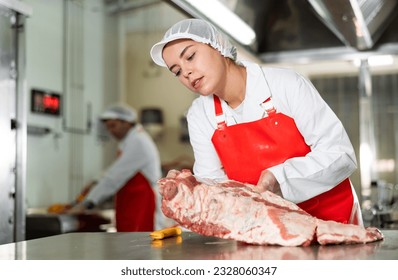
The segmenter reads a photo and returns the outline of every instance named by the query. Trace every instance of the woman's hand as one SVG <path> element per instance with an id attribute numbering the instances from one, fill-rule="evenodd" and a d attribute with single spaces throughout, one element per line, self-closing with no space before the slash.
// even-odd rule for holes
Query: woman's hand
<path id="1" fill-rule="evenodd" d="M 280 187 L 280 186 L 273 173 L 268 170 L 267 170 L 262 171 L 262 172 L 257 185 L 257 191 L 261 193 L 267 190 L 272 192 L 282 197 L 283 197 Z"/>

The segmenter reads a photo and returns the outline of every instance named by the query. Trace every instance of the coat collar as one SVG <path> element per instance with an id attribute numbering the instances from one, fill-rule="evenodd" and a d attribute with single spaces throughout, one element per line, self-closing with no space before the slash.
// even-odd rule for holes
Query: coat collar
<path id="1" fill-rule="evenodd" d="M 271 96 L 271 93 L 264 76 L 261 66 L 255 63 L 247 61 L 240 62 L 246 67 L 247 73 L 247 78 L 245 102 L 243 109 L 243 121 L 252 121 L 258 119 L 262 116 L 264 111 L 261 107 L 260 104 L 264 101 Z M 213 95 L 208 96 L 199 96 L 202 98 L 206 114 L 215 128 L 216 128 L 215 113 L 214 106 Z M 228 120 L 232 115 L 232 109 L 227 105 L 225 101 L 221 100 L 223 110 L 229 124 Z"/>

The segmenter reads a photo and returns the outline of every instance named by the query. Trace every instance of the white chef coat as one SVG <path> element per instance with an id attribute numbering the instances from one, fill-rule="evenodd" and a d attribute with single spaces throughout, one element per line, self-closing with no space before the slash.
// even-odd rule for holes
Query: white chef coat
<path id="1" fill-rule="evenodd" d="M 157 147 L 147 132 L 143 129 L 142 125 L 138 124 L 130 129 L 125 137 L 119 142 L 118 147 L 121 154 L 111 165 L 106 171 L 104 175 L 95 187 L 90 191 L 85 200 L 98 204 L 117 193 L 127 182 L 139 172 L 146 178 L 153 188 L 156 198 L 156 206 L 155 229 L 158 230 L 169 225 L 165 224 L 166 218 L 160 209 L 161 202 L 161 198 L 158 191 L 157 182 L 162 176 L 160 158 Z"/>
<path id="2" fill-rule="evenodd" d="M 291 158 L 283 163 L 269 168 L 279 183 L 284 198 L 295 203 L 302 202 L 329 190 L 351 175 L 356 170 L 356 160 L 353 147 L 342 124 L 335 114 L 322 98 L 314 87 L 307 79 L 291 70 L 287 69 L 261 67 L 257 64 L 243 61 L 242 64 L 246 67 L 247 73 L 246 95 L 239 113 L 222 100 L 222 107 L 228 125 L 259 120 L 264 116 L 264 109 L 259 105 L 271 95 L 273 104 L 276 110 L 294 119 L 298 129 L 312 150 L 304 157 Z M 193 148 L 195 159 L 193 171 L 198 178 L 207 178 L 219 181 L 227 179 L 221 163 L 211 140 L 217 124 L 214 107 L 213 96 L 201 96 L 194 100 L 188 112 L 187 117 L 190 140 Z M 353 188 L 354 201 L 358 203 L 357 197 Z"/>

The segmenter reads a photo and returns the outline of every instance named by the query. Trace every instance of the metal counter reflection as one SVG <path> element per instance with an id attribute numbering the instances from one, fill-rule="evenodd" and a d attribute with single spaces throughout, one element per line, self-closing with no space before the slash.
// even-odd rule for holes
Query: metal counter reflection
<path id="1" fill-rule="evenodd" d="M 372 243 L 349 245 L 314 245 L 306 247 L 291 247 L 250 245 L 240 242 L 212 237 L 208 237 L 189 232 L 183 232 L 181 236 L 176 236 L 153 241 L 148 232 L 111 233 L 96 232 L 92 233 L 70 233 L 25 241 L 0 245 L 0 260 L 139 260 L 398 260 L 398 230 L 383 230 L 384 240 Z"/>

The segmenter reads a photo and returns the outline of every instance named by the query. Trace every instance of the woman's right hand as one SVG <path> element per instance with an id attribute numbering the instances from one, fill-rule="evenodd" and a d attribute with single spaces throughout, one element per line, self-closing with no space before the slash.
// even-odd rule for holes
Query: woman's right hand
<path id="1" fill-rule="evenodd" d="M 263 170 L 265 171 L 262 171 L 261 175 L 257 184 L 257 188 L 256 190 L 261 193 L 262 192 L 269 191 L 274 193 L 282 197 L 283 197 L 280 187 L 279 183 L 276 179 L 272 172 L 268 170 Z"/>

